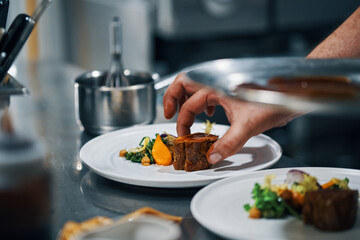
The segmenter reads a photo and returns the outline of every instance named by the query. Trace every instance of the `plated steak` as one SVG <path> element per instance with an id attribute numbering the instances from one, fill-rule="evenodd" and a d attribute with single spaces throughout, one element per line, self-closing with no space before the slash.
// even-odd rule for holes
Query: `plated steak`
<path id="1" fill-rule="evenodd" d="M 174 148 L 173 165 L 175 170 L 196 171 L 210 168 L 212 166 L 207 162 L 206 154 L 212 145 L 218 138 L 218 136 L 210 134 L 200 133 L 191 134 L 176 138 L 174 142 Z"/>
<path id="2" fill-rule="evenodd" d="M 303 218 L 304 223 L 314 225 L 316 228 L 327 231 L 336 231 L 350 229 L 354 224 L 356 220 L 357 211 L 358 205 L 358 191 L 354 190 L 326 189 L 324 190 L 308 191 L 305 195 L 305 199 L 303 208 L 302 212 Z"/>

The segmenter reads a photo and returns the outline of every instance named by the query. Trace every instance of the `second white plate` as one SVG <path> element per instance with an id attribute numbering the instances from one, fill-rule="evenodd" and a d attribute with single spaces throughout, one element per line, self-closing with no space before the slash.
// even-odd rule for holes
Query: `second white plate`
<path id="1" fill-rule="evenodd" d="M 177 188 L 196 187 L 203 186 L 220 179 L 241 174 L 248 171 L 253 171 L 263 169 L 271 166 L 279 160 L 282 154 L 282 150 L 278 143 L 269 137 L 262 134 L 251 138 L 245 145 L 240 152 L 215 165 L 210 169 L 199 171 L 189 172 L 174 170 L 173 166 L 160 166 L 156 165 L 146 166 L 126 160 L 118 155 L 120 150 L 138 146 L 139 142 L 145 135 L 154 138 L 156 133 L 160 134 L 165 132 L 176 135 L 176 123 L 167 123 L 165 124 L 159 124 L 139 126 L 123 129 L 99 136 L 86 143 L 80 150 L 80 158 L 91 170 L 100 175 L 109 179 L 124 183 L 141 186 L 165 188 Z M 223 136 L 230 126 L 216 124 L 211 133 L 216 135 Z M 204 124 L 200 123 L 196 123 L 191 127 L 191 132 L 204 132 Z"/>
<path id="2" fill-rule="evenodd" d="M 286 177 L 286 173 L 291 169 L 299 169 L 317 177 L 319 183 L 322 184 L 334 177 L 341 179 L 347 178 L 350 180 L 349 187 L 355 190 L 360 190 L 360 170 L 336 168 L 308 168 L 288 168 L 272 169 L 243 174 L 240 176 L 224 179 L 207 186 L 199 191 L 192 200 L 191 205 L 191 211 L 195 219 L 208 229 L 223 237 L 231 239 L 268 240 L 301 240 L 306 239 L 329 240 L 359 239 L 360 233 L 360 210 L 358 210 L 357 217 L 357 221 L 352 229 L 340 232 L 325 232 L 315 229 L 313 226 L 305 225 L 302 221 L 292 217 L 281 219 L 252 219 L 248 217 L 248 212 L 245 211 L 243 207 L 246 203 L 253 204 L 251 193 L 255 183 L 263 184 L 264 177 L 269 174 L 275 174 L 277 178 L 272 181 L 277 184 L 283 183 Z"/>

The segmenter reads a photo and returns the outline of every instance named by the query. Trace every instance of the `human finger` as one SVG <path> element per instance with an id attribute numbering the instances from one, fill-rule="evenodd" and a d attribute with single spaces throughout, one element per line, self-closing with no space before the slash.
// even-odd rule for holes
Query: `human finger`
<path id="1" fill-rule="evenodd" d="M 200 86 L 194 83 L 189 79 L 187 78 L 185 73 L 179 73 L 173 82 L 168 88 L 164 95 L 163 99 L 164 113 L 165 118 L 169 119 L 173 117 L 176 113 L 177 110 L 179 106 L 179 104 L 181 105 L 183 100 L 190 96 L 201 88 Z"/>
<path id="2" fill-rule="evenodd" d="M 201 113 L 205 111 L 209 107 L 215 107 L 218 98 L 217 93 L 213 91 L 206 88 L 203 88 L 194 94 L 184 103 L 179 112 L 177 123 L 177 132 L 179 136 L 182 136 L 190 133 L 190 128 L 194 122 L 196 116 Z"/>
<path id="3" fill-rule="evenodd" d="M 223 136 L 215 142 L 209 150 L 207 154 L 207 158 L 210 164 L 214 164 L 236 153 L 244 146 L 247 141 L 251 136 L 250 132 L 246 130 L 241 122 L 234 122 Z"/>
<path id="4" fill-rule="evenodd" d="M 206 106 L 205 113 L 208 115 L 206 116 L 210 116 L 210 117 L 214 115 L 215 111 L 215 106 L 208 106 L 207 108 Z"/>
<path id="5" fill-rule="evenodd" d="M 219 103 L 222 107 L 223 106 L 231 125 L 225 135 L 216 142 L 208 152 L 207 157 L 208 161 L 213 164 L 226 158 L 227 157 L 237 153 L 251 137 L 261 133 L 274 127 L 283 126 L 300 114 L 277 109 L 269 108 L 258 104 L 232 100 L 223 97 Z"/>

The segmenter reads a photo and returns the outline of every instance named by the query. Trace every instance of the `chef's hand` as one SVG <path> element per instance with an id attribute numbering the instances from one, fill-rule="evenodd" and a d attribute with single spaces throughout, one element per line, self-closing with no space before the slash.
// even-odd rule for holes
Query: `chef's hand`
<path id="1" fill-rule="evenodd" d="M 204 112 L 211 117 L 214 113 L 216 104 L 222 106 L 231 125 L 225 135 L 216 142 L 208 152 L 208 161 L 212 164 L 219 162 L 227 157 L 236 153 L 242 148 L 249 138 L 272 128 L 286 125 L 290 121 L 297 116 L 297 114 L 286 112 L 256 104 L 230 98 L 223 95 L 207 87 L 204 87 L 188 79 L 184 73 L 180 73 L 169 87 L 166 92 L 163 99 L 165 117 L 169 119 L 173 117 L 179 108 L 179 113 L 177 121 L 177 132 L 180 137 L 190 133 L 190 128 L 194 122 L 196 115 Z"/>
<path id="2" fill-rule="evenodd" d="M 190 133 L 189 127 L 193 124 L 196 115 L 204 111 L 210 116 L 214 114 L 215 106 L 220 104 L 224 109 L 231 126 L 224 136 L 215 143 L 208 153 L 210 163 L 215 163 L 239 151 L 249 138 L 272 128 L 284 125 L 300 114 L 296 114 L 265 107 L 256 104 L 228 98 L 208 88 L 200 86 L 186 78 L 186 74 L 179 74 L 175 80 L 169 87 L 163 98 L 164 108 L 164 113 L 166 118 L 172 118 L 179 108 L 179 113 L 177 123 L 177 131 L 179 136 Z M 306 58 L 349 58 L 360 57 L 360 41 L 356 40 L 360 38 L 360 6 L 352 15 L 327 38 L 310 53 Z"/>

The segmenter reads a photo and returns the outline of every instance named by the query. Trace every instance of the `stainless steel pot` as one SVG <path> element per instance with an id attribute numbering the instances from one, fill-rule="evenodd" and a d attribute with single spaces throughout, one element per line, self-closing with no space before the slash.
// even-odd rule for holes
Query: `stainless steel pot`
<path id="1" fill-rule="evenodd" d="M 119 87 L 106 87 L 105 84 L 107 73 L 106 71 L 93 71 L 85 73 L 75 79 L 75 102 L 76 118 L 79 125 L 86 131 L 95 134 L 101 134 L 118 129 L 135 125 L 151 124 L 154 120 L 156 115 L 156 91 L 154 87 L 155 83 L 159 79 L 159 75 L 155 73 L 138 72 L 125 70 L 124 73 L 132 84 L 131 86 Z"/>

